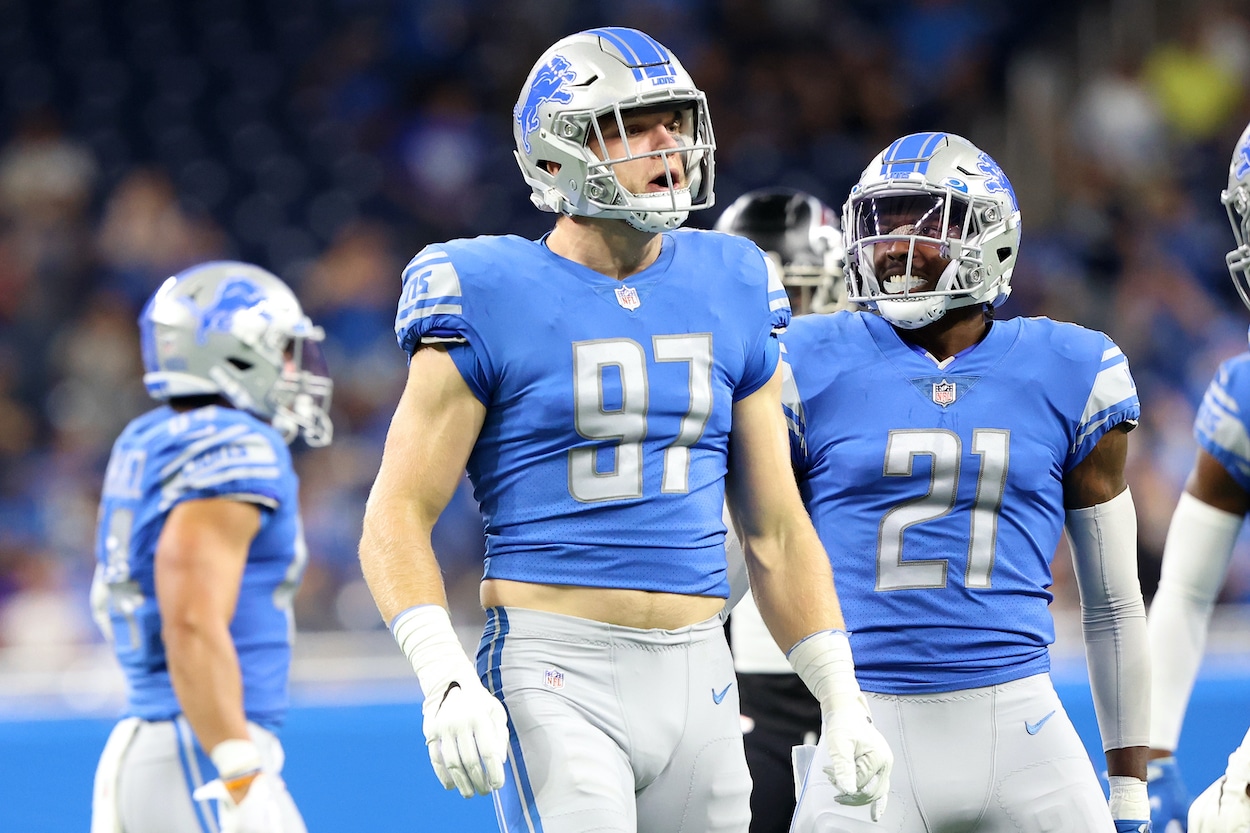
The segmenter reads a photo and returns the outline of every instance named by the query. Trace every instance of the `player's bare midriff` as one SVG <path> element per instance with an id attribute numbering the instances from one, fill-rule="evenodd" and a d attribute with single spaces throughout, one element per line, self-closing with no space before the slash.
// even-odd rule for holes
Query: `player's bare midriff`
<path id="1" fill-rule="evenodd" d="M 724 606 L 725 600 L 718 597 L 697 596 L 630 589 L 587 587 L 530 583 L 488 578 L 481 583 L 480 596 L 483 607 L 503 606 L 538 610 L 639 629 L 675 629 L 695 624 L 717 615 Z"/>

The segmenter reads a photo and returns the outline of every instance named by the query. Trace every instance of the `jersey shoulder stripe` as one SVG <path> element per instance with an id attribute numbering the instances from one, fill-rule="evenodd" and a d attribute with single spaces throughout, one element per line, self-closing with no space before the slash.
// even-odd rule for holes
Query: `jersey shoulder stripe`
<path id="1" fill-rule="evenodd" d="M 286 478 L 290 475 L 289 454 L 277 434 L 254 418 L 230 409 L 214 409 L 217 414 L 201 414 L 189 427 L 178 418 L 168 422 L 166 438 L 158 452 L 160 495 L 159 509 L 164 512 L 182 500 L 206 497 L 230 497 L 275 508 L 280 503 Z"/>
<path id="2" fill-rule="evenodd" d="M 448 253 L 439 246 L 431 245 L 422 250 L 407 266 L 402 273 L 402 290 L 397 312 L 395 330 L 402 347 L 410 352 L 416 342 L 409 334 L 413 332 L 415 324 L 434 315 L 459 315 L 463 312 L 462 291 L 459 275 Z"/>
<path id="3" fill-rule="evenodd" d="M 1081 417 L 1074 448 L 1078 447 L 1092 434 L 1105 426 L 1110 427 L 1121 422 L 1135 422 L 1140 413 L 1140 408 L 1136 386 L 1128 366 L 1127 359 L 1119 348 L 1108 340 L 1108 345 L 1102 354 L 1102 361 L 1096 375 Z"/>
<path id="4" fill-rule="evenodd" d="M 1070 401 L 1064 408 L 1075 421 L 1066 469 L 1070 469 L 1082 460 L 1107 431 L 1120 424 L 1135 426 L 1140 414 L 1140 404 L 1136 387 L 1125 355 L 1106 334 L 1069 322 L 1057 321 L 1044 317 L 1010 319 L 1020 324 L 1024 359 L 1038 358 L 1038 379 L 1054 391 L 1070 391 L 1077 396 L 1084 394 L 1084 401 Z"/>
<path id="5" fill-rule="evenodd" d="M 768 279 L 768 299 L 770 312 L 776 313 L 783 309 L 789 312 L 790 308 L 788 294 L 783 283 L 781 271 L 772 258 L 764 254 L 764 260 L 766 264 Z M 784 331 L 785 324 L 774 327 L 774 332 Z"/>
<path id="6" fill-rule="evenodd" d="M 1250 354 L 1243 354 L 1223 362 L 1206 390 L 1194 424 L 1194 436 L 1200 446 L 1217 460 L 1242 487 L 1250 490 L 1250 430 L 1246 425 L 1247 415 L 1250 410 Z"/>
<path id="7" fill-rule="evenodd" d="M 402 275 L 402 290 L 396 313 L 395 332 L 399 346 L 410 354 L 422 341 L 470 341 L 473 329 L 467 319 L 474 300 L 480 308 L 501 300 L 506 293 L 522 291 L 517 284 L 542 280 L 541 270 L 532 266 L 537 243 L 517 236 L 481 236 L 471 239 L 459 239 L 426 246 L 405 268 Z"/>

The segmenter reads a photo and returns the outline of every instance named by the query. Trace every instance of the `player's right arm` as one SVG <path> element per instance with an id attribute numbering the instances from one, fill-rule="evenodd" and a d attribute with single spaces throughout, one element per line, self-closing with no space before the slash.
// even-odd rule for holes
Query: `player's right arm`
<path id="1" fill-rule="evenodd" d="M 419 346 L 412 355 L 408 380 L 390 425 L 380 467 L 366 504 L 359 554 L 363 573 L 376 604 L 414 668 L 424 695 L 424 730 L 433 768 L 446 789 L 457 788 L 466 798 L 502 787 L 508 736 L 505 713 L 500 702 L 482 686 L 451 625 L 443 582 L 430 537 L 435 523 L 454 493 L 485 420 L 486 410 L 467 385 L 444 345 Z"/>
<path id="2" fill-rule="evenodd" d="M 1163 554 L 1161 577 L 1148 620 L 1152 658 L 1156 668 L 1153 675 L 1151 737 L 1152 757 L 1170 756 L 1176 747 L 1184 714 L 1205 645 L 1210 616 L 1226 574 L 1243 518 L 1250 509 L 1250 496 L 1209 452 L 1199 448 L 1195 463 L 1171 520 Z"/>
<path id="3" fill-rule="evenodd" d="M 823 739 L 832 763 L 825 771 L 839 793 L 839 803 L 872 805 L 871 816 L 876 821 L 884 812 L 894 754 L 872 722 L 870 712 L 855 677 L 852 655 L 834 585 L 829 560 L 803 505 L 793 474 L 784 413 L 781 406 L 782 369 L 780 365 L 765 386 L 734 403 L 730 456 L 732 463 L 725 485 L 728 505 L 745 554 L 753 594 L 765 623 L 795 670 L 820 703 L 824 724 Z"/>
<path id="4" fill-rule="evenodd" d="M 431 542 L 432 528 L 456 490 L 485 417 L 485 408 L 468 388 L 444 346 L 430 345 L 417 349 L 411 359 L 407 382 L 389 429 L 379 470 L 366 505 L 359 554 L 364 576 L 383 618 L 388 622 L 412 606 L 427 604 L 447 606 L 444 587 Z"/>
<path id="5" fill-rule="evenodd" d="M 1147 619 L 1152 662 L 1151 715 L 1149 785 L 1155 829 L 1162 830 L 1173 820 L 1184 822 L 1190 797 L 1174 755 L 1191 692 L 1205 648 L 1210 617 L 1224 581 L 1243 518 L 1250 509 L 1250 494 L 1232 477 L 1222 463 L 1201 447 L 1172 518 L 1164 549 L 1160 582 Z"/>
<path id="6" fill-rule="evenodd" d="M 164 522 L 157 544 L 154 563 L 156 591 L 170 677 L 181 710 L 218 771 L 218 777 L 194 791 L 195 800 L 216 799 L 221 802 L 221 829 L 249 833 L 275 833 L 282 829 L 281 811 L 272 774 L 263 771 L 260 752 L 249 734 L 244 707 L 241 670 L 230 630 L 252 541 L 261 528 L 262 510 L 258 504 L 227 498 L 217 497 L 187 500 L 175 505 Z"/>
<path id="7" fill-rule="evenodd" d="M 249 737 L 243 701 L 242 674 L 230 629 L 252 540 L 260 529 L 261 511 L 258 505 L 225 498 L 187 500 L 173 507 L 162 528 L 155 551 L 155 584 L 170 680 L 182 711 L 203 748 L 210 752 L 236 802 L 241 802 L 259 771 L 259 755 Z"/>

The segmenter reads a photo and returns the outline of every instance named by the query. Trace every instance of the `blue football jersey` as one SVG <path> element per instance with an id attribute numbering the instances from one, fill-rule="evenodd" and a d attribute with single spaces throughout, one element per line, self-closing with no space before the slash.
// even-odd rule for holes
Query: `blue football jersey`
<path id="1" fill-rule="evenodd" d="M 779 347 L 774 332 L 786 326 L 790 312 L 783 287 L 761 251 L 745 239 L 713 232 L 681 231 L 663 235 L 660 258 L 646 270 L 621 282 L 552 253 L 542 242 L 513 237 L 482 237 L 426 247 L 405 269 L 396 327 L 400 345 L 410 353 L 426 340 L 462 341 L 450 351 L 466 381 L 488 412 L 467 467 L 486 522 L 486 577 L 530 582 L 728 596 L 722 510 L 732 403 L 759 389 L 777 369 Z"/>
<path id="2" fill-rule="evenodd" d="M 1250 396 L 1250 354 L 1243 353 L 1223 362 L 1208 387 L 1195 420 L 1194 434 L 1199 446 L 1217 460 L 1242 489 L 1250 492 Z"/>
<path id="3" fill-rule="evenodd" d="M 115 650 L 128 682 L 128 715 L 154 720 L 171 718 L 181 712 L 170 681 L 154 582 L 155 551 L 165 520 L 175 505 L 188 500 L 223 497 L 256 504 L 262 508 L 262 524 L 248 555 L 231 629 L 242 673 L 245 712 L 250 720 L 272 729 L 281 724 L 288 705 L 288 675 L 294 630 L 291 605 L 307 560 L 298 511 L 298 483 L 286 443 L 271 426 L 240 410 L 211 406 L 179 413 L 165 405 L 132 420 L 114 444 L 103 487 L 96 540 L 97 574 L 108 590 L 106 614 Z"/>
<path id="4" fill-rule="evenodd" d="M 984 341 L 939 365 L 901 340 L 888 322 L 870 313 L 845 313 L 799 317 L 783 338 L 783 358 L 787 365 L 785 404 L 791 427 L 792 451 L 803 497 L 829 554 L 855 655 L 858 679 L 865 690 L 895 694 L 950 691 L 999 683 L 1048 670 L 1053 631 L 1050 565 L 1064 525 L 1063 478 L 1112 427 L 1139 418 L 1138 397 L 1124 355 L 1104 334 L 1039 317 L 995 321 Z"/>

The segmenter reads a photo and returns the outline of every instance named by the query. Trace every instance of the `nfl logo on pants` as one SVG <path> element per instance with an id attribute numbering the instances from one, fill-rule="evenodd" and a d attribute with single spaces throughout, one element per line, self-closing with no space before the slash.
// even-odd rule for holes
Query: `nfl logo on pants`
<path id="1" fill-rule="evenodd" d="M 548 668 L 545 673 L 545 685 L 553 689 L 562 689 L 564 685 L 564 676 L 563 672 L 556 669 Z"/>

